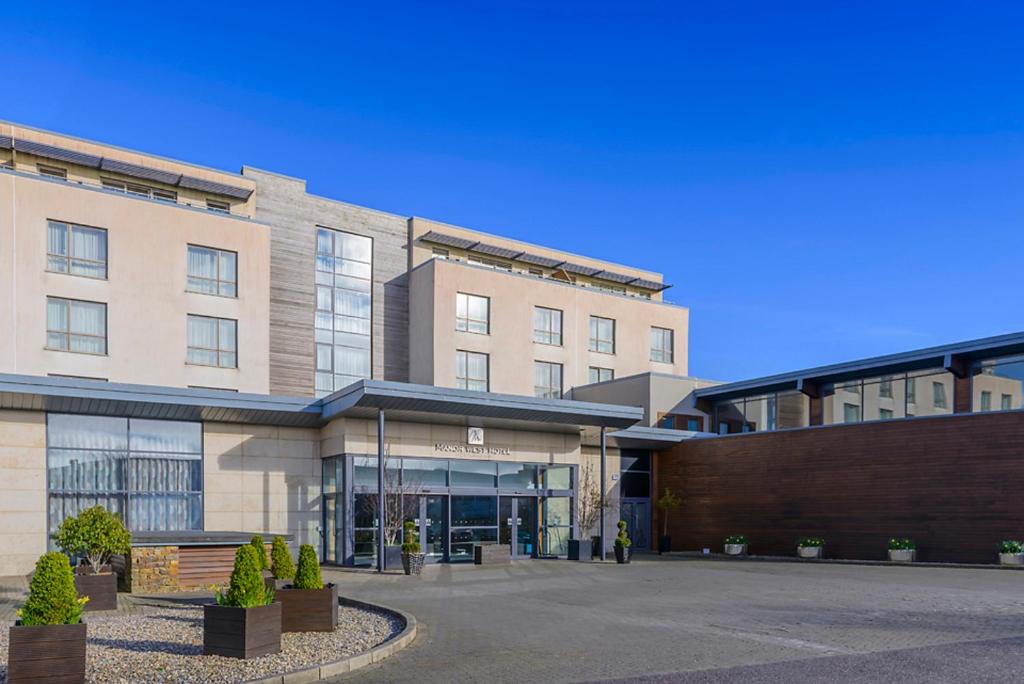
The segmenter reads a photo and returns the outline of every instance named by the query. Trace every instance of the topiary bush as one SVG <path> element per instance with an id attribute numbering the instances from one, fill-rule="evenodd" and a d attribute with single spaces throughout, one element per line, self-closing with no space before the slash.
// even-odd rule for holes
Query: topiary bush
<path id="1" fill-rule="evenodd" d="M 274 594 L 273 590 L 266 587 L 263 577 L 258 553 L 252 544 L 242 546 L 237 550 L 229 586 L 226 592 L 217 592 L 216 601 L 218 605 L 246 608 L 267 605 L 273 601 Z"/>
<path id="2" fill-rule="evenodd" d="M 101 568 L 108 563 L 112 554 L 127 554 L 130 550 L 131 535 L 118 515 L 112 513 L 102 506 L 96 506 L 81 511 L 78 515 L 65 519 L 54 536 L 55 544 L 69 556 L 84 556 L 88 561 L 93 574 L 98 574 Z"/>
<path id="3" fill-rule="evenodd" d="M 999 547 L 999 553 L 1008 554 L 1015 554 L 1024 553 L 1024 543 L 1014 540 L 1003 540 Z"/>
<path id="4" fill-rule="evenodd" d="M 271 571 L 274 578 L 282 580 L 291 579 L 295 576 L 295 566 L 284 538 L 280 536 L 275 536 L 272 541 L 271 558 Z"/>
<path id="5" fill-rule="evenodd" d="M 401 547 L 404 554 L 417 554 L 421 552 L 421 548 L 416 531 L 414 522 L 409 520 L 404 523 L 404 542 Z"/>
<path id="6" fill-rule="evenodd" d="M 300 549 L 297 572 L 293 586 L 298 589 L 322 589 L 323 585 L 318 557 L 313 546 L 308 544 L 302 544 Z"/>
<path id="7" fill-rule="evenodd" d="M 38 558 L 29 588 L 29 594 L 25 604 L 16 612 L 22 624 L 27 626 L 41 625 L 79 624 L 83 607 L 88 600 L 87 596 L 79 598 L 75 589 L 73 572 L 67 556 L 58 552 L 49 552 Z"/>
<path id="8" fill-rule="evenodd" d="M 627 522 L 621 519 L 617 524 L 618 532 L 614 542 L 614 546 L 621 548 L 627 548 L 631 546 L 631 541 L 628 536 L 627 531 Z"/>
<path id="9" fill-rule="evenodd" d="M 258 553 L 259 569 L 262 571 L 270 569 L 270 563 L 267 557 L 265 544 L 261 535 L 255 535 L 250 539 L 250 544 Z"/>

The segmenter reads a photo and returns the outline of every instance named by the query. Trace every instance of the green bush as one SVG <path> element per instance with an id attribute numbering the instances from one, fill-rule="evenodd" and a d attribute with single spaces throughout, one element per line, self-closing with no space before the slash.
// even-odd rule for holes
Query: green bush
<path id="1" fill-rule="evenodd" d="M 266 587 L 262 574 L 259 555 L 252 544 L 242 545 L 237 551 L 227 593 L 218 592 L 216 598 L 217 604 L 241 608 L 248 608 L 267 605 L 273 601 L 274 592 Z"/>
<path id="2" fill-rule="evenodd" d="M 806 536 L 799 539 L 798 543 L 798 547 L 802 547 L 806 548 L 811 547 L 823 547 L 825 542 L 822 537 Z"/>
<path id="3" fill-rule="evenodd" d="M 746 536 L 741 534 L 737 534 L 735 535 L 731 535 L 727 537 L 724 542 L 726 544 L 735 544 L 744 545 L 748 543 Z"/>
<path id="4" fill-rule="evenodd" d="M 628 536 L 627 531 L 627 522 L 621 519 L 617 524 L 618 532 L 614 542 L 615 547 L 620 548 L 627 548 L 631 546 L 631 541 Z"/>
<path id="5" fill-rule="evenodd" d="M 54 536 L 55 544 L 69 556 L 83 556 L 88 560 L 92 573 L 98 574 L 101 567 L 107 564 L 113 554 L 127 554 L 130 550 L 131 535 L 119 517 L 100 505 L 82 511 L 76 516 L 65 519 Z"/>
<path id="6" fill-rule="evenodd" d="M 259 567 L 260 571 L 269 570 L 270 568 L 270 563 L 267 557 L 265 544 L 261 535 L 254 535 L 250 541 L 250 545 L 257 550 Z"/>
<path id="7" fill-rule="evenodd" d="M 280 536 L 275 536 L 272 541 L 271 558 L 271 572 L 274 578 L 282 580 L 291 579 L 295 576 L 295 566 L 284 538 Z"/>
<path id="8" fill-rule="evenodd" d="M 1012 554 L 1024 553 L 1024 545 L 1021 541 L 1009 540 L 1003 540 L 999 547 L 999 553 Z"/>
<path id="9" fill-rule="evenodd" d="M 316 552 L 313 546 L 308 544 L 302 544 L 300 549 L 297 572 L 293 586 L 298 589 L 322 589 L 323 587 L 319 563 Z"/>
<path id="10" fill-rule="evenodd" d="M 29 594 L 25 604 L 16 612 L 22 624 L 27 626 L 43 625 L 78 624 L 81 620 L 82 609 L 88 598 L 79 598 L 75 590 L 73 573 L 67 556 L 58 552 L 50 552 L 41 556 L 37 562 L 29 588 Z"/>
<path id="11" fill-rule="evenodd" d="M 888 547 L 889 550 L 915 550 L 915 544 L 912 540 L 904 538 L 893 538 L 889 540 Z"/>
<path id="12" fill-rule="evenodd" d="M 403 539 L 405 540 L 401 547 L 403 554 L 417 554 L 421 552 L 421 546 L 418 540 L 418 537 L 414 522 L 409 520 L 404 523 L 404 530 Z"/>

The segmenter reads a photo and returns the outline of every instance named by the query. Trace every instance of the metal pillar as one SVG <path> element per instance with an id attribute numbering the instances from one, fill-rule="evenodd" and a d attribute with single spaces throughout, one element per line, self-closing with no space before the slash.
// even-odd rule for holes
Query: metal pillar
<path id="1" fill-rule="evenodd" d="M 377 419 L 377 452 L 378 464 L 377 468 L 378 482 L 377 563 L 377 571 L 383 574 L 385 567 L 385 504 L 386 500 L 385 483 L 385 444 L 384 437 L 385 421 L 383 409 L 379 409 Z"/>
<path id="2" fill-rule="evenodd" d="M 606 429 L 603 425 L 600 429 L 600 548 L 599 557 L 602 562 L 606 557 L 605 551 L 606 545 L 606 470 Z"/>

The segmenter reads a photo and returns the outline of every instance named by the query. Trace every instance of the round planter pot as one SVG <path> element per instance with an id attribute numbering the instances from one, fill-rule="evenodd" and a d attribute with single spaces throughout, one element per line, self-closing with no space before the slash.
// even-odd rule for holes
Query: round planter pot
<path id="1" fill-rule="evenodd" d="M 916 557 L 916 550 L 910 549 L 904 549 L 896 550 L 890 549 L 888 552 L 888 557 L 891 562 L 909 563 L 914 561 Z"/>
<path id="2" fill-rule="evenodd" d="M 999 553 L 999 561 L 1001 565 L 1006 565 L 1017 566 L 1024 565 L 1024 553 Z"/>
<path id="3" fill-rule="evenodd" d="M 402 554 L 402 564 L 405 575 L 420 575 L 422 571 L 425 561 L 425 553 Z"/>
<path id="4" fill-rule="evenodd" d="M 724 544 L 724 554 L 733 556 L 746 555 L 747 551 L 747 544 Z"/>
<path id="5" fill-rule="evenodd" d="M 810 546 L 806 547 L 802 546 L 798 546 L 797 549 L 799 558 L 808 559 L 822 559 L 822 552 L 823 548 L 819 546 Z"/>

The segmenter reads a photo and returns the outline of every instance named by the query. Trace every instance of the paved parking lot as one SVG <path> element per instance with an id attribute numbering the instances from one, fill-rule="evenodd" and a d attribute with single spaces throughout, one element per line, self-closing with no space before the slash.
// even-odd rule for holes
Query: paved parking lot
<path id="1" fill-rule="evenodd" d="M 662 682 L 786 682 L 803 681 L 1000 682 L 1024 680 L 1024 572 L 1007 570 L 838 565 L 691 559 L 647 558 L 626 566 L 555 561 L 521 561 L 509 567 L 429 566 L 420 579 L 341 571 L 324 571 L 345 595 L 392 605 L 414 613 L 421 623 L 417 642 L 389 660 L 345 678 L 373 682 L 557 682 L 615 680 Z"/>

